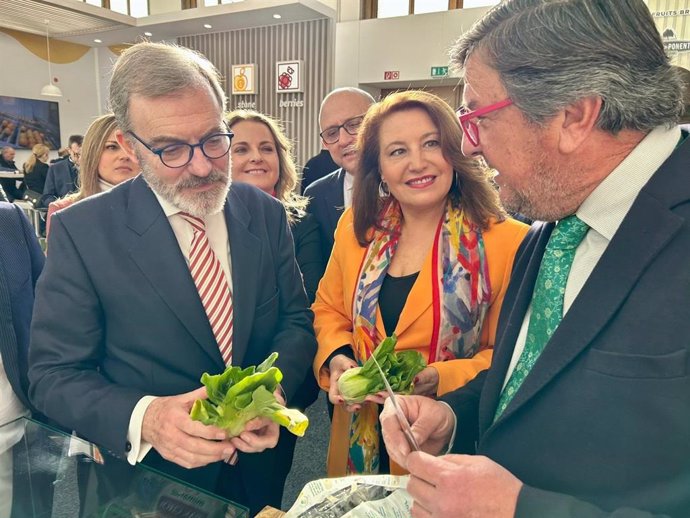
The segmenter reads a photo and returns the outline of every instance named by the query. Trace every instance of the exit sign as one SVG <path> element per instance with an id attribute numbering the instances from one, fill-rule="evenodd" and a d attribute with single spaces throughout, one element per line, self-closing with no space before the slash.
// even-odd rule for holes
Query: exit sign
<path id="1" fill-rule="evenodd" d="M 447 77 L 448 75 L 448 66 L 439 66 L 435 67 L 431 67 L 431 77 Z"/>
<path id="2" fill-rule="evenodd" d="M 384 80 L 398 80 L 400 77 L 400 72 L 398 71 L 384 71 Z"/>

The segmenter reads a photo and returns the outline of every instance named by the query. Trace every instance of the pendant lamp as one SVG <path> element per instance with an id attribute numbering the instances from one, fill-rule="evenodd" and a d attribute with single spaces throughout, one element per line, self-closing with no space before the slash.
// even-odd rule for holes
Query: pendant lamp
<path id="1" fill-rule="evenodd" d="M 46 32 L 47 50 L 48 64 L 49 82 L 41 90 L 41 95 L 55 97 L 61 97 L 62 93 L 59 87 L 54 84 L 52 78 L 51 66 L 50 53 L 50 48 L 48 26 L 49 21 L 47 19 L 45 20 L 46 26 Z"/>

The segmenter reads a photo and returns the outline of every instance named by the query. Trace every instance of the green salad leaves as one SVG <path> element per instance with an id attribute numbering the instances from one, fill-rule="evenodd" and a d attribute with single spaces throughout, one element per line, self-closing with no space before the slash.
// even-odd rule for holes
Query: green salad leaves
<path id="1" fill-rule="evenodd" d="M 257 417 L 267 417 L 296 435 L 302 437 L 308 426 L 308 418 L 298 410 L 287 408 L 280 404 L 273 394 L 283 377 L 282 372 L 273 365 L 279 354 L 274 352 L 258 366 L 252 366 L 242 369 L 237 366 L 228 367 L 222 374 L 216 375 L 203 374 L 200 381 L 206 388 L 208 399 L 195 401 L 190 413 L 192 419 L 207 425 L 214 425 L 227 431 L 230 437 L 238 436 L 244 429 L 247 422 Z"/>
<path id="2" fill-rule="evenodd" d="M 412 393 L 414 376 L 426 367 L 426 362 L 420 352 L 412 350 L 397 352 L 393 351 L 398 338 L 394 335 L 384 339 L 373 352 L 386 377 L 394 392 L 404 394 Z M 361 367 L 355 367 L 344 372 L 338 380 L 338 387 L 341 394 L 346 403 L 350 404 L 362 402 L 369 395 L 385 390 L 385 385 L 373 360 L 369 358 Z"/>

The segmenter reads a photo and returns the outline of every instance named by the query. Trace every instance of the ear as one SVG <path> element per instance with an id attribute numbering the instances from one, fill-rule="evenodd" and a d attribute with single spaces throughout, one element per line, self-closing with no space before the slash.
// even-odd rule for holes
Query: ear
<path id="1" fill-rule="evenodd" d="M 579 99 L 566 107 L 562 113 L 558 146 L 561 153 L 566 154 L 570 154 L 576 151 L 596 130 L 595 125 L 600 113 L 603 102 L 601 98 L 593 96 Z"/>
<path id="2" fill-rule="evenodd" d="M 120 129 L 117 129 L 115 136 L 118 143 L 132 161 L 138 162 L 138 160 L 131 141 L 130 141 Z"/>

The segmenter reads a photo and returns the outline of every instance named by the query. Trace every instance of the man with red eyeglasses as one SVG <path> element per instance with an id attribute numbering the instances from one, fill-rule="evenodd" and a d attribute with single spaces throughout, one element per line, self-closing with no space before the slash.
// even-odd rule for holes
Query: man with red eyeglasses
<path id="1" fill-rule="evenodd" d="M 414 396 L 398 398 L 422 452 L 412 452 L 389 401 L 381 417 L 388 453 L 412 473 L 407 489 L 414 499 L 413 517 L 628 518 L 690 516 L 690 155 L 690 139 L 677 125 L 682 108 L 682 83 L 669 61 L 651 15 L 643 0 L 506 0 L 490 11 L 456 43 L 451 58 L 464 77 L 464 108 L 459 118 L 464 132 L 463 153 L 483 158 L 497 172 L 496 181 L 506 209 L 537 219 L 518 252 L 500 319 L 492 366 L 469 384 L 437 401 Z"/>

